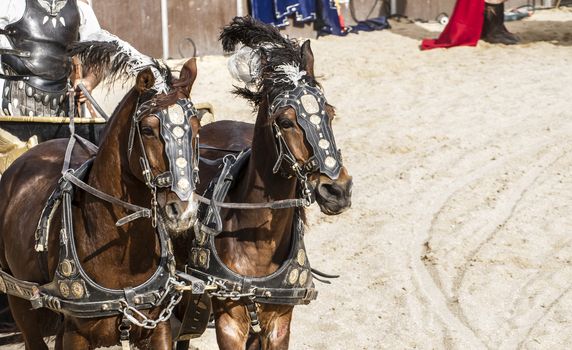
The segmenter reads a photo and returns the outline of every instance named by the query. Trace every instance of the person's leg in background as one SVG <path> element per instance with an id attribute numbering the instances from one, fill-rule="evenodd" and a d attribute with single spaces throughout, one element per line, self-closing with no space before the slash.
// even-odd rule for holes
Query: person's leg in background
<path id="1" fill-rule="evenodd" d="M 513 34 L 508 31 L 504 24 L 504 2 L 507 0 L 487 0 L 485 3 L 485 10 L 483 28 L 481 36 L 482 39 L 490 43 L 497 43 L 509 45 L 518 43 L 518 38 Z"/>

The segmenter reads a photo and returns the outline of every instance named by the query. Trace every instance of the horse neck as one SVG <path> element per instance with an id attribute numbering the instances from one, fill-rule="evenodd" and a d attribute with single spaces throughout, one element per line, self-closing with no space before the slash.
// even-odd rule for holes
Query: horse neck
<path id="1" fill-rule="evenodd" d="M 229 253 L 225 262 L 232 268 L 242 273 L 261 276 L 274 272 L 287 257 L 290 247 L 294 208 L 275 210 L 266 209 L 252 210 L 240 210 L 233 212 L 234 223 L 232 231 L 238 233 L 226 240 L 227 247 Z M 287 179 L 280 175 L 272 173 L 277 157 L 274 145 L 275 141 L 269 120 L 266 106 L 261 104 L 259 110 L 252 142 L 252 154 L 248 165 L 234 189 L 229 195 L 229 200 L 233 202 L 260 203 L 295 198 L 297 186 L 296 177 Z"/>
<path id="2" fill-rule="evenodd" d="M 117 198 L 127 201 L 131 201 L 136 198 L 131 198 L 134 194 L 142 191 L 136 189 L 137 185 L 137 181 L 129 170 L 128 151 L 127 153 L 129 135 L 132 121 L 132 117 L 137 106 L 138 93 L 132 89 L 121 102 L 113 114 L 107 127 L 96 157 L 90 173 L 89 184 L 98 189 Z"/>
<path id="3" fill-rule="evenodd" d="M 77 230 L 76 239 L 79 258 L 85 262 L 85 267 L 99 282 L 111 280 L 112 287 L 118 287 L 126 283 L 143 282 L 155 265 L 158 245 L 154 229 L 148 219 L 140 219 L 120 227 L 115 226 L 116 221 L 131 213 L 120 207 L 95 198 L 84 193 L 82 198 L 84 223 L 83 229 Z M 150 194 L 146 187 L 132 175 L 129 169 L 127 150 L 131 119 L 137 105 L 138 93 L 132 90 L 120 103 L 110 120 L 90 173 L 88 185 L 121 200 L 144 207 L 149 207 Z M 102 272 L 101 266 L 108 266 L 114 263 L 114 270 L 121 270 L 125 279 L 121 281 L 113 278 L 106 272 Z"/>

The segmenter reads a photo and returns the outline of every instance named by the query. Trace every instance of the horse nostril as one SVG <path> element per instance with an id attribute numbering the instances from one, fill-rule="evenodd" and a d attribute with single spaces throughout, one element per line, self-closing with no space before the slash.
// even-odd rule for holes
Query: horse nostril
<path id="1" fill-rule="evenodd" d="M 168 203 L 165 208 L 165 212 L 168 218 L 172 220 L 176 220 L 181 214 L 181 212 L 178 207 L 177 203 Z"/>
<path id="2" fill-rule="evenodd" d="M 338 198 L 342 196 L 343 195 L 343 191 L 340 186 L 339 186 L 335 184 L 323 184 L 319 185 L 318 191 L 321 196 L 325 198 Z"/>

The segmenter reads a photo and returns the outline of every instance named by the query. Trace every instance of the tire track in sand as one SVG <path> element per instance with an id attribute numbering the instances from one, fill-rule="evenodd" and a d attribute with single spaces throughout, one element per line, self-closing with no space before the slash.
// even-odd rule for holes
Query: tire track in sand
<path id="1" fill-rule="evenodd" d="M 426 201 L 432 204 L 436 202 L 441 205 L 429 205 L 428 207 L 437 208 L 430 217 L 428 225 L 418 224 L 421 228 L 429 227 L 425 235 L 418 234 L 415 236 L 423 238 L 418 242 L 419 255 L 410 257 L 413 270 L 414 282 L 418 290 L 422 292 L 420 296 L 424 304 L 429 304 L 443 322 L 453 333 L 457 333 L 466 341 L 473 345 L 479 344 L 481 347 L 492 348 L 479 337 L 477 332 L 470 324 L 458 304 L 453 301 L 457 298 L 448 299 L 435 270 L 425 265 L 421 258 L 427 254 L 426 244 L 429 240 L 437 218 L 454 195 L 459 192 L 469 184 L 487 175 L 504 164 L 501 160 L 497 160 L 482 167 L 463 177 L 459 177 L 451 184 L 444 186 L 450 191 L 442 191 L 446 194 L 441 196 L 440 200 L 430 199 Z M 528 174 L 519 184 L 518 189 L 508 200 L 513 202 L 513 205 L 509 205 L 508 217 L 504 218 L 501 222 L 508 220 L 514 211 L 515 203 L 519 203 L 527 187 L 534 183 L 547 164 L 551 164 L 559 156 L 549 156 L 536 163 L 533 171 Z M 516 155 L 511 155 L 509 159 L 546 147 L 551 148 L 555 146 L 553 139 L 544 143 L 520 152 Z M 491 237 L 481 244 L 472 254 L 473 258 Z M 467 267 L 470 260 L 463 266 Z M 493 230 L 492 237 L 495 234 Z"/>

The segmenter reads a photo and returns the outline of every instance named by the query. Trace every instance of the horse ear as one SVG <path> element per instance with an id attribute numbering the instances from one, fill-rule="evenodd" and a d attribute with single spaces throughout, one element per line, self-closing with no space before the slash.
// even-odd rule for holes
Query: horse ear
<path id="1" fill-rule="evenodd" d="M 197 76 L 197 71 L 196 58 L 193 57 L 186 62 L 182 68 L 181 71 L 180 75 L 179 80 L 187 83 L 188 84 L 187 91 L 187 95 L 190 95 L 190 92 L 193 84 Z"/>
<path id="2" fill-rule="evenodd" d="M 314 77 L 314 58 L 313 53 L 311 49 L 310 40 L 306 40 L 303 44 L 301 48 L 301 51 L 302 61 L 305 66 L 305 70 L 309 76 Z"/>
<path id="3" fill-rule="evenodd" d="M 143 93 L 153 87 L 155 82 L 155 78 L 153 73 L 151 69 L 149 68 L 148 68 L 138 73 L 136 80 L 135 88 L 140 94 Z"/>

